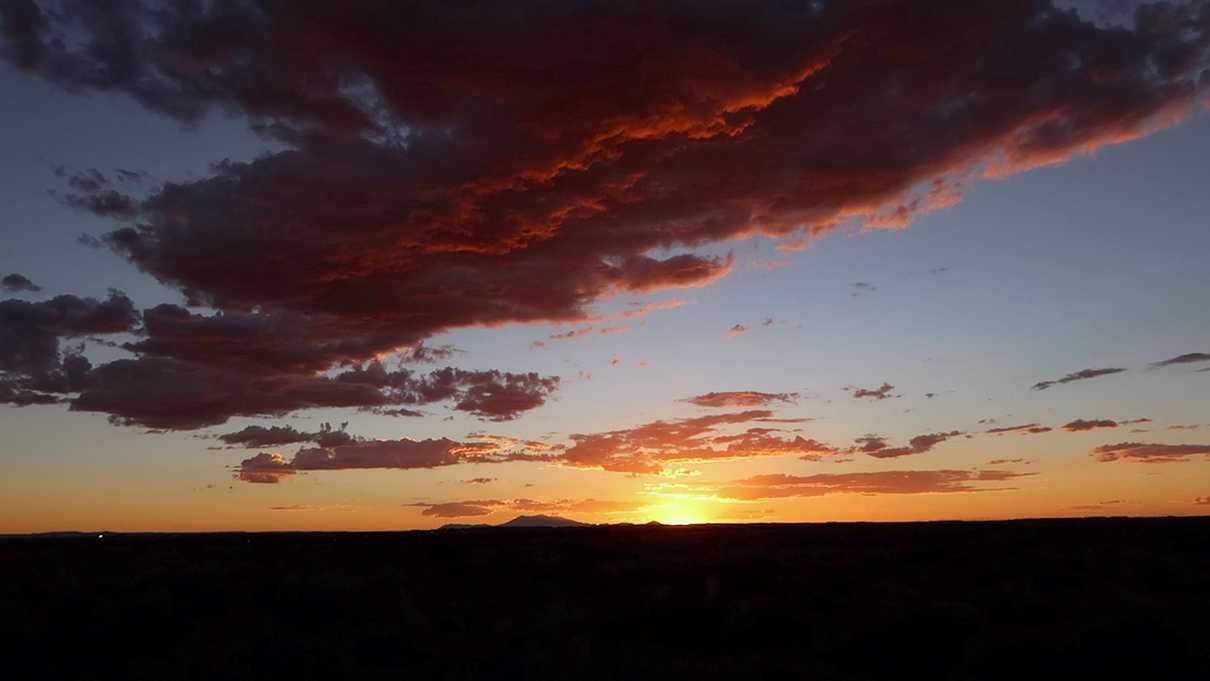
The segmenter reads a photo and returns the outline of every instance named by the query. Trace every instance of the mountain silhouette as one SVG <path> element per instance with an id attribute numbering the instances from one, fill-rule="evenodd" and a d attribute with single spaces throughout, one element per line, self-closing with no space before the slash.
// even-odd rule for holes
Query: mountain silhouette
<path id="1" fill-rule="evenodd" d="M 501 527 L 518 528 L 543 528 L 566 527 L 584 527 L 591 526 L 591 524 L 556 516 L 542 515 L 521 515 L 509 521 L 497 525 L 483 524 L 464 524 L 454 523 L 444 525 L 437 529 L 472 529 Z"/>

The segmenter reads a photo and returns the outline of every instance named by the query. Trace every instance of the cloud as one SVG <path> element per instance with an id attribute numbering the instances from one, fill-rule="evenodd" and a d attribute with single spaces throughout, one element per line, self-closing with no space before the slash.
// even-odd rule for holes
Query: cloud
<path id="1" fill-rule="evenodd" d="M 1084 432 L 1099 428 L 1115 428 L 1119 426 L 1118 422 L 1107 419 L 1095 419 L 1091 420 L 1077 419 L 1062 425 L 1063 430 L 1070 432 Z"/>
<path id="2" fill-rule="evenodd" d="M 857 388 L 853 390 L 853 398 L 867 398 L 875 400 L 881 400 L 899 396 L 890 393 L 894 389 L 893 385 L 884 382 L 881 386 L 875 389 Z"/>
<path id="3" fill-rule="evenodd" d="M 1059 384 L 1065 384 L 1077 381 L 1086 380 L 1102 376 L 1115 374 L 1125 372 L 1127 369 L 1119 368 L 1103 368 L 1099 369 L 1086 369 L 1070 373 L 1059 379 L 1044 381 L 1036 383 L 1032 386 L 1033 390 L 1039 391 L 1048 389 L 1053 386 Z"/>
<path id="4" fill-rule="evenodd" d="M 1176 124 L 1194 107 L 1210 34 L 1207 17 L 1194 6 L 1156 5 L 1141 11 L 1132 29 L 1095 25 L 1044 3 L 966 2 L 932 16 L 934 32 L 963 39 L 938 42 L 919 30 L 919 3 L 778 3 L 754 9 L 729 3 L 538 3 L 519 11 L 508 3 L 395 5 L 381 2 L 147 3 L 0 4 L 0 57 L 17 71 L 75 92 L 124 95 L 147 110 L 189 124 L 217 111 L 241 116 L 275 148 L 246 162 L 219 161 L 205 177 L 161 184 L 136 198 L 98 171 L 66 174 L 65 203 L 120 221 L 99 239 L 137 268 L 219 314 L 203 316 L 162 308 L 149 315 L 145 336 L 130 345 L 139 357 L 95 368 L 96 383 L 72 408 L 109 412 L 119 422 L 140 422 L 147 413 L 168 427 L 193 427 L 229 417 L 319 406 L 379 407 L 391 399 L 322 382 L 317 373 L 408 347 L 452 329 L 519 323 L 588 323 L 593 305 L 612 296 L 702 286 L 729 274 L 735 258 L 717 249 L 730 240 L 768 235 L 790 250 L 844 227 L 902 228 L 918 215 L 952 204 L 971 181 L 1057 163 Z M 534 405 L 534 391 L 467 387 L 456 408 L 484 418 L 512 418 L 516 405 Z"/>
<path id="5" fill-rule="evenodd" d="M 240 480 L 258 483 L 275 483 L 284 477 L 291 476 L 301 471 L 320 471 L 374 469 L 400 470 L 437 468 L 463 463 L 501 463 L 511 461 L 534 461 L 550 458 L 521 448 L 512 448 L 513 442 L 493 440 L 489 438 L 474 438 L 464 443 L 445 438 L 418 440 L 402 438 L 398 440 L 358 440 L 330 447 L 301 448 L 288 460 L 277 452 L 261 452 L 242 461 L 237 469 Z M 529 448 L 538 443 L 525 443 Z"/>
<path id="6" fill-rule="evenodd" d="M 316 408 L 378 408 L 401 404 L 414 405 L 452 401 L 452 408 L 488 421 L 506 421 L 541 405 L 558 386 L 558 378 L 494 371 L 471 371 L 447 367 L 422 375 L 402 368 L 391 372 L 376 361 L 343 371 L 333 377 L 283 373 L 251 374 L 246 370 L 221 368 L 160 357 L 144 357 L 131 360 L 117 360 L 91 370 L 82 393 L 71 401 L 71 410 L 108 413 L 115 423 L 170 429 L 190 429 L 223 423 L 232 416 L 282 415 L 297 410 Z"/>
<path id="7" fill-rule="evenodd" d="M 435 503 L 417 503 L 409 505 L 423 507 L 421 515 L 445 518 L 482 516 L 501 510 L 508 510 L 526 513 L 585 513 L 594 514 L 631 513 L 643 507 L 642 503 L 590 499 L 576 500 L 564 499 L 552 501 L 544 501 L 522 498 L 507 500 L 475 500 Z"/>
<path id="8" fill-rule="evenodd" d="M 551 334 L 549 337 L 550 340 L 569 340 L 590 334 L 593 330 L 593 326 L 588 326 L 577 329 L 573 329 L 565 332 Z"/>
<path id="9" fill-rule="evenodd" d="M 589 434 L 574 434 L 570 436 L 572 444 L 558 459 L 562 464 L 573 467 L 592 468 L 635 474 L 658 474 L 666 464 L 764 456 L 794 455 L 811 459 L 836 452 L 834 448 L 815 440 L 797 436 L 780 435 L 779 429 L 755 427 L 731 435 L 718 432 L 720 426 L 743 424 L 771 417 L 773 412 L 766 410 L 743 411 L 666 421 L 655 421 L 628 429 Z"/>
<path id="10" fill-rule="evenodd" d="M 1196 497 L 1194 500 L 1194 504 L 1199 505 L 1210 505 L 1210 496 L 1205 496 L 1203 497 Z"/>
<path id="11" fill-rule="evenodd" d="M 401 363 L 422 364 L 430 364 L 446 360 L 463 351 L 452 345 L 429 346 L 421 342 L 401 353 L 400 359 Z"/>
<path id="12" fill-rule="evenodd" d="M 1000 465 L 1021 464 L 1023 465 L 1032 463 L 1032 460 L 1021 458 L 1016 458 L 1012 459 L 994 459 L 987 462 L 987 465 Z"/>
<path id="13" fill-rule="evenodd" d="M 340 429 L 335 429 L 328 423 L 323 423 L 318 432 L 303 432 L 289 426 L 275 426 L 267 427 L 256 425 L 246 427 L 239 431 L 219 435 L 218 439 L 228 445 L 236 445 L 247 448 L 263 448 L 303 442 L 314 442 L 323 447 L 331 447 L 352 442 L 357 439 L 345 432 L 343 423 Z"/>
<path id="14" fill-rule="evenodd" d="M 795 392 L 783 393 L 769 393 L 754 391 L 731 391 L 729 392 L 711 392 L 684 399 L 683 401 L 702 407 L 751 407 L 764 406 L 774 403 L 796 404 L 800 394 Z"/>
<path id="15" fill-rule="evenodd" d="M 1189 364 L 1210 361 L 1210 353 L 1187 353 L 1162 361 L 1152 363 L 1152 367 L 1162 367 L 1180 364 Z"/>
<path id="16" fill-rule="evenodd" d="M 985 431 L 985 433 L 999 435 L 1012 432 L 1018 432 L 1022 434 L 1037 434 L 1049 432 L 1053 429 L 1036 423 L 1032 423 L 1022 425 L 992 428 Z M 993 420 L 988 422 L 995 422 Z"/>
<path id="17" fill-rule="evenodd" d="M 111 291 L 109 298 L 103 301 L 64 294 L 43 302 L 31 302 L 15 299 L 0 300 L 0 402 L 23 406 L 34 404 L 49 404 L 64 401 L 66 394 L 85 389 L 91 382 L 91 363 L 82 353 L 82 347 L 60 348 L 60 340 L 91 337 L 96 334 L 127 333 L 136 327 L 139 317 L 128 297 L 118 291 Z"/>
<path id="18" fill-rule="evenodd" d="M 850 283 L 850 287 L 853 289 L 852 296 L 858 296 L 864 293 L 871 293 L 877 291 L 878 287 L 867 282 L 859 282 Z"/>
<path id="19" fill-rule="evenodd" d="M 1096 447 L 1092 453 L 1097 460 L 1103 462 L 1110 462 L 1122 460 L 1150 463 L 1171 463 L 1184 461 L 1189 457 L 1199 455 L 1210 455 L 1210 445 L 1192 444 L 1158 444 L 1131 442 L 1111 444 Z"/>
<path id="20" fill-rule="evenodd" d="M 26 277 L 17 273 L 11 273 L 4 276 L 0 281 L 0 288 L 7 292 L 36 292 L 41 291 L 41 287 L 36 285 Z"/>
<path id="21" fill-rule="evenodd" d="M 430 516 L 442 518 L 473 517 L 487 515 L 495 511 L 492 507 L 502 502 L 491 500 L 486 501 L 450 502 L 427 505 L 421 513 L 425 516 Z"/>
<path id="22" fill-rule="evenodd" d="M 846 450 L 847 453 L 862 453 L 877 458 L 892 458 L 929 452 L 937 445 L 951 438 L 963 435 L 958 431 L 950 431 L 918 435 L 910 439 L 908 446 L 890 447 L 882 436 L 869 435 L 856 439 L 857 445 Z"/>
<path id="23" fill-rule="evenodd" d="M 717 491 L 717 496 L 727 499 L 750 500 L 792 497 L 813 497 L 833 494 L 894 495 L 998 491 L 1012 488 L 997 486 L 988 487 L 981 483 L 1000 483 L 1035 474 L 1019 473 L 1001 470 L 921 470 L 917 471 L 888 471 L 800 476 L 783 474 L 760 475 L 737 481 Z"/>

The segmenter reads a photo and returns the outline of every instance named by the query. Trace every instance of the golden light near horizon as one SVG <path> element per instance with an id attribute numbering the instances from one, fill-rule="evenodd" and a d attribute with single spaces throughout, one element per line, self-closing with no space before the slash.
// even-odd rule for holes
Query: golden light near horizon
<path id="1" fill-rule="evenodd" d="M 652 520 L 669 525 L 684 525 L 699 524 L 709 522 L 711 517 L 700 504 L 684 500 L 677 500 L 653 508 L 649 514 Z"/>

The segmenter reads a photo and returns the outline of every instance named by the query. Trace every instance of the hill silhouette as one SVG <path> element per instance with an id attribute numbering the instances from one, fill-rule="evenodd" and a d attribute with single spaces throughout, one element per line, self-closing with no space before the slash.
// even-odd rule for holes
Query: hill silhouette
<path id="1" fill-rule="evenodd" d="M 497 525 L 485 524 L 471 524 L 453 523 L 444 525 L 437 529 L 447 530 L 462 529 L 501 528 L 548 528 L 571 527 L 588 527 L 593 525 L 561 517 L 537 514 L 535 515 L 521 515 L 506 522 Z"/>
<path id="2" fill-rule="evenodd" d="M 544 526 L 459 532 L 152 534 L 0 538 L 0 603 L 17 616 L 0 618 L 0 655 L 12 678 L 99 679 L 460 679 L 823 678 L 837 681 L 902 678 L 1016 680 L 1023 678 L 1209 679 L 1210 518 L 1101 519 L 979 522 L 650 526 L 600 525 L 569 530 Z"/>

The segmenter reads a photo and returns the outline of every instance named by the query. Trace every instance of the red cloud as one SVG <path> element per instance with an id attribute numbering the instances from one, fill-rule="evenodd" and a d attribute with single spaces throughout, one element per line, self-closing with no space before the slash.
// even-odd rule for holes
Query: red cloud
<path id="1" fill-rule="evenodd" d="M 1096 419 L 1092 420 L 1076 419 L 1062 426 L 1063 429 L 1069 432 L 1080 432 L 1089 431 L 1098 428 L 1114 428 L 1118 427 L 1119 423 L 1115 421 L 1106 419 Z"/>
<path id="2" fill-rule="evenodd" d="M 666 463 L 793 454 L 808 458 L 834 453 L 835 449 L 816 441 L 799 436 L 785 437 L 776 435 L 776 428 L 750 428 L 740 434 L 724 435 L 716 433 L 717 427 L 761 420 L 772 416 L 772 412 L 765 410 L 751 410 L 668 421 L 655 421 L 629 429 L 592 434 L 575 434 L 570 437 L 573 443 L 559 458 L 567 466 L 593 468 L 637 474 L 653 474 L 661 472 Z"/>
<path id="3" fill-rule="evenodd" d="M 1187 457 L 1204 454 L 1210 456 L 1210 445 L 1198 444 L 1157 444 L 1129 442 L 1097 446 L 1093 451 L 1093 455 L 1098 461 L 1107 462 L 1122 460 L 1128 460 L 1149 463 L 1169 463 L 1186 461 Z"/>
<path id="4" fill-rule="evenodd" d="M 966 181 L 1058 162 L 1174 124 L 1194 103 L 1210 32 L 1196 5 L 1149 5 L 1133 29 L 1094 25 L 1042 2 L 951 2 L 920 32 L 918 2 L 778 3 L 743 12 L 726 3 L 536 3 L 519 12 L 511 3 L 409 5 L 303 0 L 287 3 L 170 3 L 151 10 L 135 2 L 43 9 L 32 3 L 4 3 L 0 54 L 17 70 L 76 91 L 124 94 L 150 111 L 193 123 L 215 110 L 238 113 L 279 147 L 248 162 L 217 162 L 210 177 L 164 184 L 136 200 L 86 171 L 64 201 L 129 223 L 101 239 L 136 267 L 222 315 L 197 316 L 173 307 L 150 311 L 145 336 L 129 346 L 140 358 L 97 368 L 74 408 L 107 412 L 120 421 L 190 428 L 229 417 L 319 406 L 382 406 L 372 393 L 319 382 L 314 373 L 417 343 L 447 329 L 519 322 L 586 322 L 592 304 L 613 294 L 698 286 L 728 274 L 735 259 L 714 254 L 723 241 L 765 234 L 792 248 L 852 222 L 901 228 L 918 214 L 956 202 Z M 457 407 L 490 418 L 504 418 L 529 397 L 480 390 Z M 1036 389 L 1092 376 L 1086 371 L 1034 385 Z"/>

